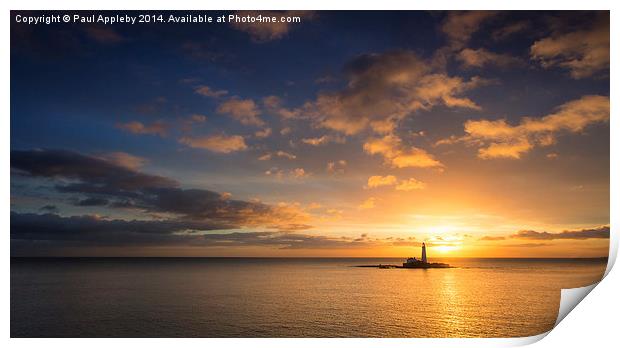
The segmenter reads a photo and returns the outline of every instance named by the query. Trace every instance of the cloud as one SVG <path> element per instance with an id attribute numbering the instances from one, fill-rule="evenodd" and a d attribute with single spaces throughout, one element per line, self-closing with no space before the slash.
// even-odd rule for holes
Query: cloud
<path id="1" fill-rule="evenodd" d="M 58 210 L 57 206 L 53 205 L 49 204 L 51 205 L 45 205 L 38 210 L 50 213 L 51 212 L 57 212 Z"/>
<path id="2" fill-rule="evenodd" d="M 305 224 L 301 224 L 291 223 L 292 224 L 288 224 L 273 226 L 266 226 L 269 228 L 275 228 L 282 232 L 291 232 L 296 231 L 307 230 L 313 228 L 313 226 Z"/>
<path id="3" fill-rule="evenodd" d="M 228 196 L 212 191 L 200 189 L 183 189 L 178 187 L 180 183 L 168 178 L 139 172 L 96 157 L 88 156 L 73 152 L 56 150 L 42 150 L 22 151 L 12 150 L 11 155 L 11 169 L 13 174 L 36 178 L 48 178 L 58 183 L 54 188 L 58 193 L 70 195 L 83 205 L 104 204 L 103 200 L 109 201 L 109 208 L 119 207 L 128 208 L 147 213 L 165 214 L 185 223 L 196 222 L 209 223 L 215 226 L 232 228 L 266 226 L 277 226 L 281 224 L 305 223 L 309 216 L 295 205 L 270 205 L 253 201 L 233 200 Z"/>
<path id="4" fill-rule="evenodd" d="M 283 106 L 283 102 L 281 98 L 274 95 L 263 98 L 262 102 L 267 111 L 280 117 L 281 118 L 286 120 L 300 118 L 302 111 L 301 109 L 290 109 Z"/>
<path id="5" fill-rule="evenodd" d="M 427 184 L 416 179 L 412 178 L 398 182 L 398 180 L 395 176 L 391 175 L 385 176 L 372 176 L 368 178 L 367 184 L 364 188 L 375 188 L 385 186 L 395 186 L 396 191 L 409 191 L 418 190 L 426 188 Z"/>
<path id="6" fill-rule="evenodd" d="M 381 138 L 372 138 L 367 140 L 363 145 L 364 151 L 372 155 L 377 154 L 382 155 L 386 164 L 396 168 L 417 167 L 424 168 L 443 167 L 443 165 L 430 154 L 424 150 L 419 148 L 413 147 L 408 148 L 403 145 L 401 139 L 394 135 L 387 135 Z"/>
<path id="7" fill-rule="evenodd" d="M 104 44 L 114 44 L 119 43 L 125 41 L 125 38 L 117 32 L 111 28 L 107 26 L 97 25 L 89 25 L 84 28 L 86 35 L 99 43 Z"/>
<path id="8" fill-rule="evenodd" d="M 255 136 L 258 138 L 265 138 L 269 137 L 272 133 L 272 129 L 270 128 L 266 128 L 262 130 L 260 130 L 255 132 Z"/>
<path id="9" fill-rule="evenodd" d="M 435 104 L 442 103 L 447 107 L 456 108 L 466 108 L 476 110 L 481 110 L 481 107 L 470 99 L 465 97 L 458 97 L 463 92 L 491 82 L 473 76 L 468 82 L 458 77 L 451 77 L 441 74 L 431 74 L 423 77 L 420 81 L 420 85 L 416 90 L 420 99 L 421 107 L 425 108 L 429 108 Z"/>
<path id="10" fill-rule="evenodd" d="M 254 17 L 258 16 L 267 17 L 274 17 L 277 19 L 271 22 L 245 21 L 238 20 L 230 23 L 233 28 L 249 34 L 253 41 L 258 43 L 262 43 L 275 40 L 280 39 L 287 35 L 290 31 L 295 23 L 280 21 L 280 18 L 284 16 L 289 17 L 297 16 L 301 17 L 301 22 L 312 20 L 315 16 L 315 13 L 311 11 L 238 11 L 234 14 L 240 18 L 249 16 Z"/>
<path id="11" fill-rule="evenodd" d="M 376 175 L 368 178 L 366 187 L 369 188 L 375 188 L 383 186 L 391 186 L 396 184 L 397 183 L 397 179 L 395 176 L 391 175 L 383 176 Z"/>
<path id="12" fill-rule="evenodd" d="M 538 61 L 544 68 L 559 67 L 568 70 L 572 78 L 577 79 L 589 77 L 609 70 L 610 58 L 610 43 L 609 20 L 609 13 L 608 12 L 599 16 L 592 27 L 574 31 L 566 32 L 555 32 L 550 36 L 537 41 L 530 47 L 530 55 L 532 59 Z"/>
<path id="13" fill-rule="evenodd" d="M 401 181 L 396 187 L 395 189 L 401 191 L 410 191 L 423 189 L 427 187 L 427 184 L 414 178 L 409 178 L 409 179 Z"/>
<path id="14" fill-rule="evenodd" d="M 307 102 L 302 108 L 304 114 L 311 118 L 316 126 L 334 130 L 349 135 L 356 134 L 369 128 L 378 133 L 385 134 L 394 130 L 398 122 L 417 110 L 427 110 L 439 105 L 455 108 L 481 109 L 476 103 L 462 94 L 467 91 L 488 83 L 476 76 L 467 81 L 459 77 L 453 77 L 440 72 L 434 71 L 431 64 L 410 51 L 392 51 L 379 54 L 364 54 L 349 62 L 345 67 L 346 87 L 338 91 L 320 92 L 314 101 Z"/>
<path id="15" fill-rule="evenodd" d="M 495 30 L 492 34 L 492 38 L 496 41 L 503 40 L 517 33 L 522 32 L 531 28 L 531 22 L 527 20 L 522 20 L 506 25 L 499 29 Z"/>
<path id="16" fill-rule="evenodd" d="M 505 119 L 493 120 L 469 120 L 464 124 L 465 136 L 461 137 L 452 137 L 438 141 L 435 145 L 452 144 L 463 142 L 474 145 L 479 147 L 478 157 L 485 159 L 498 158 L 509 158 L 518 159 L 537 146 L 548 146 L 555 143 L 557 134 L 561 132 L 574 133 L 579 133 L 592 124 L 607 122 L 610 116 L 610 104 L 609 97 L 603 96 L 589 95 L 568 102 L 557 107 L 553 113 L 540 117 L 523 117 L 517 125 L 511 125 Z"/>
<path id="17" fill-rule="evenodd" d="M 168 125 L 161 121 L 157 121 L 149 125 L 143 124 L 142 122 L 134 121 L 124 123 L 118 123 L 117 126 L 118 128 L 129 132 L 135 134 L 139 134 L 158 135 L 162 137 L 166 136 L 168 129 Z"/>
<path id="18" fill-rule="evenodd" d="M 11 168 L 19 174 L 35 177 L 60 178 L 79 181 L 75 183 L 70 183 L 61 187 L 66 190 L 75 189 L 83 189 L 90 193 L 98 191 L 107 192 L 115 192 L 139 190 L 157 187 L 174 187 L 178 185 L 176 181 L 160 176 L 146 174 L 104 159 L 84 155 L 74 152 L 62 150 L 33 150 L 27 151 L 11 150 Z M 88 182 L 87 186 L 79 184 Z"/>
<path id="19" fill-rule="evenodd" d="M 283 151 L 280 150 L 275 153 L 276 156 L 285 158 L 290 159 L 296 159 L 297 157 L 296 155 Z"/>
<path id="20" fill-rule="evenodd" d="M 180 129 L 184 132 L 190 132 L 195 125 L 198 124 L 205 123 L 207 120 L 207 116 L 200 114 L 193 114 L 189 116 L 188 117 L 181 120 Z"/>
<path id="21" fill-rule="evenodd" d="M 238 97 L 232 97 L 218 106 L 217 112 L 221 114 L 227 114 L 244 125 L 262 126 L 265 124 L 263 120 L 258 117 L 261 113 L 258 107 L 254 101 L 250 99 L 241 99 Z"/>
<path id="22" fill-rule="evenodd" d="M 203 96 L 214 98 L 218 98 L 228 94 L 228 91 L 224 90 L 215 90 L 210 87 L 205 85 L 202 85 L 195 88 L 195 93 L 199 94 Z"/>
<path id="23" fill-rule="evenodd" d="M 274 155 L 275 156 L 292 160 L 297 158 L 297 156 L 293 154 L 283 151 L 280 150 L 272 153 L 268 153 L 258 158 L 259 160 L 264 161 L 272 159 Z"/>
<path id="24" fill-rule="evenodd" d="M 374 208 L 377 200 L 375 197 L 371 197 L 367 199 L 358 206 L 358 209 L 363 210 L 371 209 Z"/>
<path id="25" fill-rule="evenodd" d="M 468 68 L 481 68 L 492 65 L 502 67 L 508 67 L 508 66 L 521 64 L 521 60 L 506 54 L 500 54 L 489 51 L 483 48 L 475 49 L 465 48 L 457 54 L 456 59 L 462 63 L 463 67 Z"/>
<path id="26" fill-rule="evenodd" d="M 310 175 L 308 172 L 307 172 L 302 168 L 294 168 L 296 169 L 292 169 L 290 173 L 293 178 L 299 179 L 304 178 Z"/>
<path id="27" fill-rule="evenodd" d="M 504 143 L 493 143 L 484 148 L 479 149 L 478 157 L 483 159 L 502 158 L 506 158 L 519 159 L 525 153 L 529 152 L 534 146 L 526 139 L 515 139 L 517 140 Z"/>
<path id="28" fill-rule="evenodd" d="M 422 243 L 418 242 L 415 241 L 415 237 L 409 237 L 405 239 L 405 238 L 400 237 L 394 238 L 389 237 L 386 239 L 393 240 L 392 245 L 397 246 L 413 246 L 417 247 L 421 246 Z M 426 243 L 427 246 L 430 243 Z"/>
<path id="29" fill-rule="evenodd" d="M 103 198 L 91 197 L 92 198 L 87 198 L 79 201 L 74 205 L 81 206 L 103 206 L 108 205 L 109 201 L 107 199 Z"/>
<path id="30" fill-rule="evenodd" d="M 226 199 L 221 193 L 199 189 L 187 189 L 164 188 L 150 191 L 150 195 L 138 202 L 148 211 L 163 213 L 174 214 L 185 220 L 211 221 L 239 227 L 244 226 L 254 227 L 268 225 L 278 225 L 282 223 L 288 224 L 294 221 L 303 222 L 308 218 L 301 210 L 290 207 L 271 206 L 260 202 Z"/>
<path id="31" fill-rule="evenodd" d="M 133 244 L 148 245 L 156 245 L 192 244 L 199 242 L 200 236 L 189 234 L 178 235 L 174 233 L 192 231 L 207 231 L 217 229 L 227 228 L 230 226 L 205 222 L 193 222 L 150 220 L 133 220 L 105 219 L 91 215 L 64 217 L 53 214 L 35 214 L 11 212 L 11 220 L 10 224 L 11 240 L 30 241 L 81 242 L 81 244 L 104 245 L 129 245 Z"/>
<path id="32" fill-rule="evenodd" d="M 145 158 L 133 155 L 123 152 L 113 152 L 100 155 L 99 158 L 126 168 L 134 170 L 138 170 L 149 161 Z"/>
<path id="33" fill-rule="evenodd" d="M 523 243 L 519 244 L 512 244 L 506 245 L 504 246 L 511 247 L 522 247 L 526 248 L 537 247 L 542 247 L 549 246 L 552 244 L 546 243 Z"/>
<path id="34" fill-rule="evenodd" d="M 276 177 L 278 179 L 282 179 L 286 176 L 291 179 L 297 180 L 306 178 L 312 175 L 303 168 L 296 168 L 292 169 L 287 172 L 277 167 L 273 167 L 264 172 L 265 175 L 270 176 Z"/>
<path id="35" fill-rule="evenodd" d="M 314 210 L 319 209 L 323 207 L 320 203 L 312 202 L 308 204 L 306 209 L 309 210 Z"/>
<path id="36" fill-rule="evenodd" d="M 503 240 L 507 239 L 503 236 L 484 236 L 478 239 L 481 241 L 495 241 Z"/>
<path id="37" fill-rule="evenodd" d="M 448 38 L 449 46 L 455 49 L 461 48 L 468 43 L 472 35 L 480 29 L 483 23 L 496 15 L 496 11 L 450 11 L 442 23 L 441 30 Z"/>
<path id="38" fill-rule="evenodd" d="M 230 136 L 224 135 L 210 135 L 212 136 L 198 137 L 183 137 L 179 139 L 179 142 L 193 148 L 207 149 L 207 150 L 218 153 L 228 153 L 245 150 L 247 146 L 243 137 L 239 135 L 234 135 Z"/>
<path id="39" fill-rule="evenodd" d="M 226 229 L 228 226 L 202 222 L 189 222 L 174 220 L 134 220 L 106 219 L 90 215 L 65 217 L 53 214 L 32 214 L 11 212 L 10 224 L 12 251 L 20 255 L 33 255 L 49 247 L 78 246 L 127 246 L 156 247 L 179 246 L 214 247 L 241 247 L 248 246 L 284 249 L 339 249 L 366 248 L 382 246 L 420 246 L 412 237 L 408 239 L 391 237 L 380 239 L 363 234 L 359 237 L 337 237 L 297 232 L 309 228 L 309 225 L 295 224 L 276 226 L 285 229 L 274 231 L 216 233 L 211 231 Z"/>
<path id="40" fill-rule="evenodd" d="M 325 145 L 329 143 L 337 143 L 341 144 L 347 142 L 345 141 L 347 140 L 342 137 L 330 135 L 322 135 L 321 137 L 307 138 L 303 138 L 301 141 L 306 144 L 314 146 L 318 146 Z"/>
<path id="41" fill-rule="evenodd" d="M 531 230 L 524 230 L 510 236 L 512 238 L 522 239 L 539 240 L 571 239 L 577 240 L 588 239 L 608 239 L 610 236 L 610 226 L 603 226 L 601 227 L 578 230 L 569 230 L 557 233 L 543 232 L 539 232 Z"/>
<path id="42" fill-rule="evenodd" d="M 331 161 L 327 163 L 326 167 L 326 171 L 331 174 L 344 174 L 345 170 L 347 166 L 347 161 L 345 160 L 339 160 L 337 161 Z"/>
<path id="43" fill-rule="evenodd" d="M 350 238 L 338 238 L 320 235 L 314 235 L 295 233 L 255 233 L 251 234 L 247 233 L 241 233 L 222 235 L 209 235 L 209 241 L 217 241 L 223 245 L 238 244 L 260 246 L 275 246 L 281 249 L 344 249 L 360 247 L 368 247 L 373 244 L 365 241 L 357 241 Z"/>
<path id="44" fill-rule="evenodd" d="M 560 156 L 556 153 L 549 153 L 545 155 L 547 156 L 546 157 L 550 159 L 556 159 Z"/>
<path id="45" fill-rule="evenodd" d="M 284 171 L 280 169 L 277 167 L 272 167 L 264 172 L 265 175 L 270 176 L 274 176 L 280 179 L 284 176 Z M 269 158 L 271 158 L 270 156 Z"/>

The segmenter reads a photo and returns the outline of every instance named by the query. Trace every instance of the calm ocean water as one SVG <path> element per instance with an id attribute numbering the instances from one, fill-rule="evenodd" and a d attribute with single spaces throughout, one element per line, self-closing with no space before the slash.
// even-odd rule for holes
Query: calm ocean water
<path id="1" fill-rule="evenodd" d="M 403 259 L 267 259 L 245 258 L 151 258 L 11 259 L 11 337 L 286 337 L 510 337 L 535 335 L 551 329 L 557 317 L 561 288 L 581 287 L 600 280 L 606 266 L 606 259 L 432 259 L 459 267 L 450 269 L 383 269 L 350 267 L 356 265 L 386 263 L 399 264 Z"/>

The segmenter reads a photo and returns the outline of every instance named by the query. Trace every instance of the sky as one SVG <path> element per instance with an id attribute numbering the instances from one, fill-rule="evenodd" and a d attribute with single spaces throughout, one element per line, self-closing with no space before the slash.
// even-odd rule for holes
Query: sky
<path id="1" fill-rule="evenodd" d="M 158 256 L 395 257 L 418 256 L 421 243 L 426 242 L 430 259 L 437 257 L 607 257 L 609 242 L 609 115 L 609 12 L 527 12 L 325 11 L 237 12 L 239 16 L 299 17 L 299 22 L 154 23 L 128 24 L 75 23 L 27 24 L 16 21 L 16 15 L 37 17 L 50 12 L 11 12 L 11 252 L 13 256 Z M 163 17 L 191 14 L 217 17 L 230 12 L 165 12 Z M 134 12 L 101 12 L 105 15 L 138 15 Z"/>

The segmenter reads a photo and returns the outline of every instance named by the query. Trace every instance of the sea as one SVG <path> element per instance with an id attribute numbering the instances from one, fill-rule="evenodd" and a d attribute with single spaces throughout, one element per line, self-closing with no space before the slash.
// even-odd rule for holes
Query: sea
<path id="1" fill-rule="evenodd" d="M 362 265 L 403 263 L 402 259 L 356 258 L 12 258 L 10 274 L 10 332 L 12 337 L 517 337 L 535 335 L 551 330 L 556 320 L 560 301 L 560 289 L 586 286 L 601 280 L 608 259 L 513 259 L 433 258 L 432 262 L 446 262 L 455 267 L 446 269 L 387 269 L 354 267 Z"/>

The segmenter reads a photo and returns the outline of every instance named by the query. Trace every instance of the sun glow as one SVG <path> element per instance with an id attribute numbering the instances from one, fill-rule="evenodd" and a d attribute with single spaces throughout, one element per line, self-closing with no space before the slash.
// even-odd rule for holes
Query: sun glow
<path id="1" fill-rule="evenodd" d="M 438 245 L 432 247 L 433 251 L 435 251 L 443 254 L 452 252 L 457 250 L 461 247 L 453 245 Z"/>
<path id="2" fill-rule="evenodd" d="M 423 229 L 430 235 L 432 235 L 443 238 L 445 235 L 457 232 L 459 228 L 453 225 L 437 225 L 433 226 L 430 226 Z"/>

